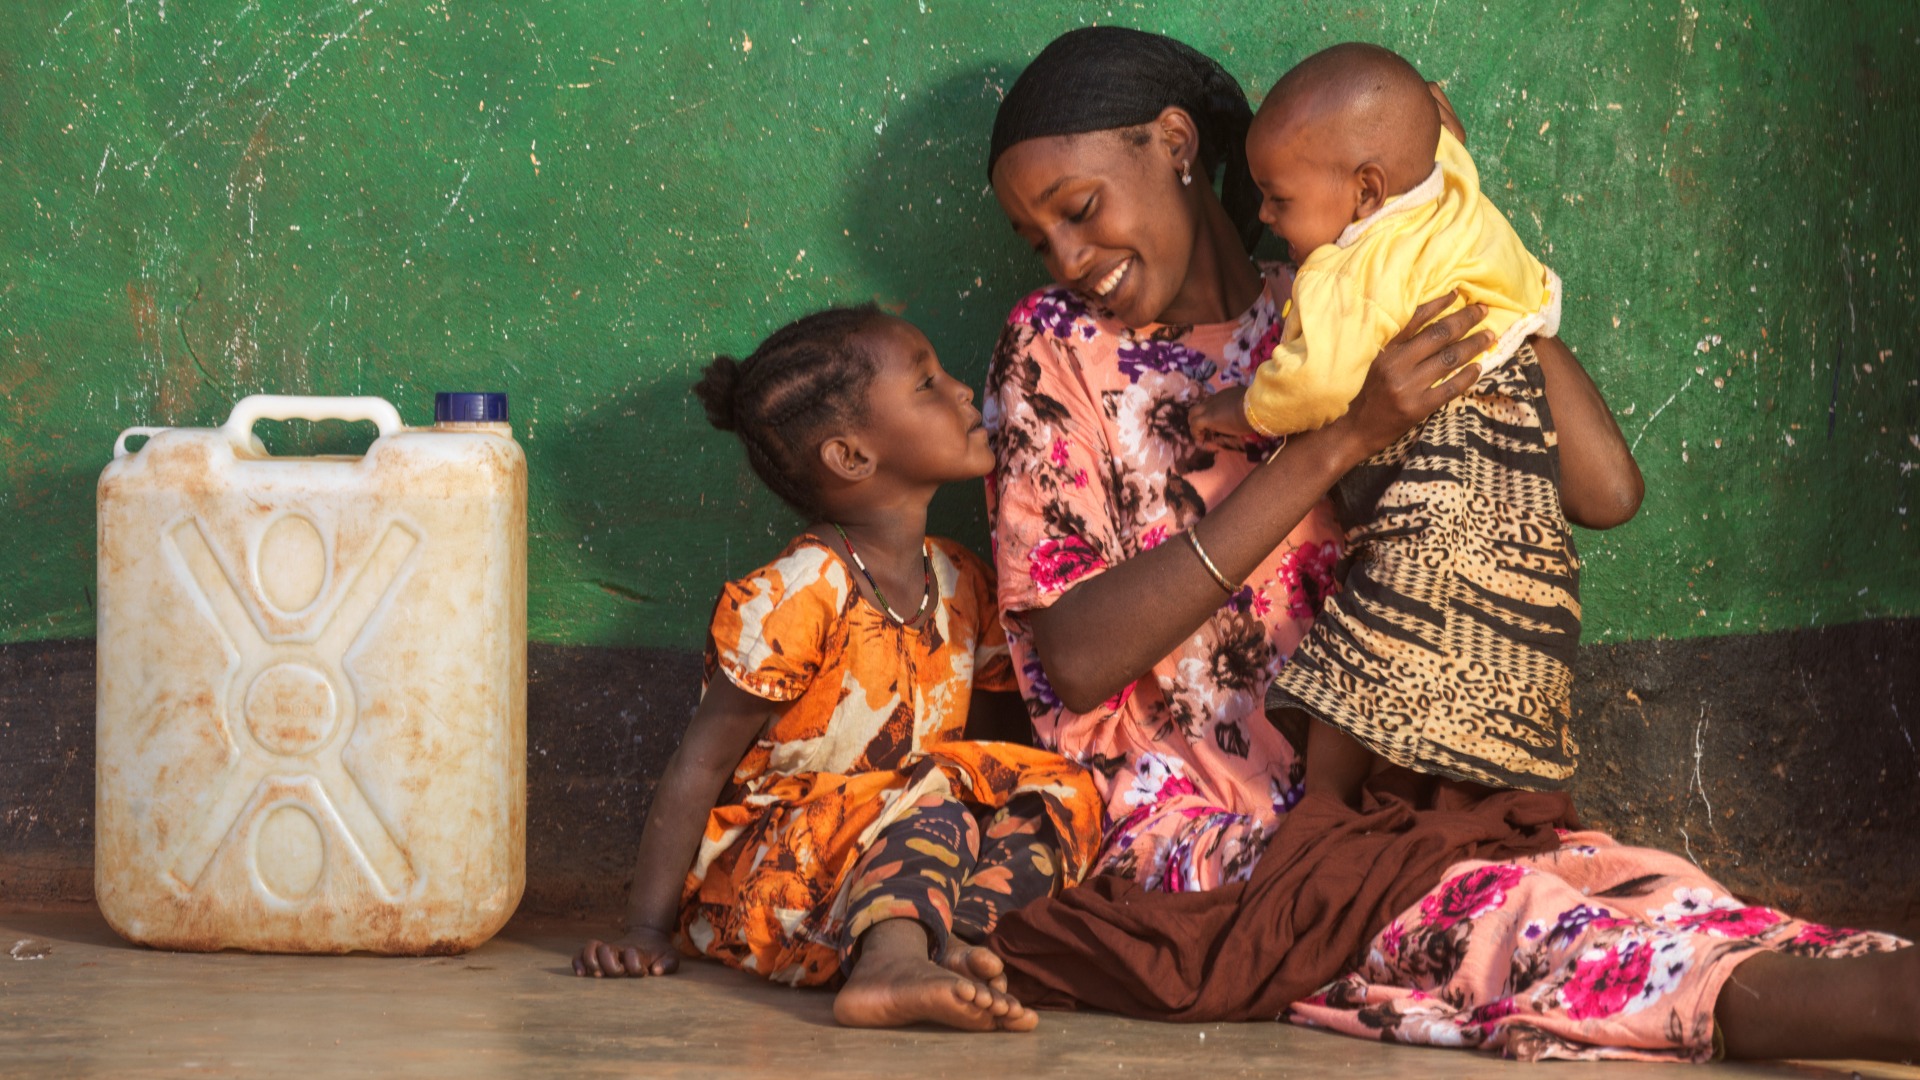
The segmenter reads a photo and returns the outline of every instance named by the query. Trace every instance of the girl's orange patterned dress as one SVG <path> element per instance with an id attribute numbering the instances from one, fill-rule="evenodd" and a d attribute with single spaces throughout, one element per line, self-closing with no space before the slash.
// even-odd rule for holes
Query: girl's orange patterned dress
<path id="1" fill-rule="evenodd" d="M 803 534 L 768 566 L 726 586 L 715 610 L 706 653 L 706 679 L 722 674 L 747 692 L 784 706 L 746 755 L 712 813 L 686 884 L 681 917 L 682 947 L 776 981 L 805 985 L 827 983 L 838 977 L 849 879 L 877 836 L 929 797 L 949 797 L 988 814 L 1023 792 L 1038 795 L 1061 841 L 1066 882 L 1079 881 L 1091 862 L 1101 833 L 1101 800 L 1086 770 L 1051 753 L 1012 744 L 963 740 L 972 689 L 1015 689 L 990 573 L 973 554 L 951 540 L 928 540 L 938 599 L 930 616 L 918 628 L 894 624 L 859 594 L 846 564 L 820 540 Z"/>

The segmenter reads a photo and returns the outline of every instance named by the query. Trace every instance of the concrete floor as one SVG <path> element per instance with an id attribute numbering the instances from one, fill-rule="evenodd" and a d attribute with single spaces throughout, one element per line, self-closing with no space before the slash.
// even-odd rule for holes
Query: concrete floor
<path id="1" fill-rule="evenodd" d="M 160 953 L 124 944 L 92 910 L 0 912 L 0 1074 L 10 1077 L 98 1075 L 185 1076 L 750 1076 L 829 1072 L 840 1077 L 1109 1075 L 1154 1074 L 1448 1078 L 1548 1074 L 1552 1080 L 1748 1077 L 1920 1077 L 1920 1069 L 1866 1065 L 1674 1066 L 1563 1064 L 1525 1066 L 1465 1052 L 1384 1046 L 1281 1025 L 1164 1026 L 1101 1015 L 1051 1014 L 1029 1035 L 967 1035 L 936 1030 L 853 1031 L 832 1023 L 829 994 L 773 987 L 711 964 L 695 963 L 674 978 L 627 983 L 578 980 L 569 973 L 570 952 L 592 929 L 583 923 L 518 921 L 497 939 L 465 956 L 427 959 L 337 958 Z"/>

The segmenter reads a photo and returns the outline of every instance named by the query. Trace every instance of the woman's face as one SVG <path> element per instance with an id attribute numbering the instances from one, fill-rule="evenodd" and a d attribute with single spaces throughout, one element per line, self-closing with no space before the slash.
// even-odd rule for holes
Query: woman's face
<path id="1" fill-rule="evenodd" d="M 1158 322 L 1188 287 L 1199 220 L 1194 191 L 1206 181 L 1196 166 L 1197 186 L 1180 183 L 1182 162 L 1191 162 L 1193 141 L 1181 145 L 1179 132 L 1168 138 L 1162 122 L 1143 127 L 1027 140 L 1007 149 L 994 166 L 993 187 L 1002 208 L 1016 232 L 1034 248 L 1055 281 L 1108 310 L 1130 327 Z M 1177 117 L 1190 129 L 1191 123 L 1182 113 Z"/>

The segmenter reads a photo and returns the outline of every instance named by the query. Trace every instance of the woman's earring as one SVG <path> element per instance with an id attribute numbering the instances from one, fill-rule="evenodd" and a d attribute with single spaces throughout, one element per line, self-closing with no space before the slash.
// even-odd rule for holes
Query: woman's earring
<path id="1" fill-rule="evenodd" d="M 1190 168 L 1190 163 L 1183 163 L 1182 170 L 1181 179 L 1183 186 L 1190 186 L 1192 179 Z"/>

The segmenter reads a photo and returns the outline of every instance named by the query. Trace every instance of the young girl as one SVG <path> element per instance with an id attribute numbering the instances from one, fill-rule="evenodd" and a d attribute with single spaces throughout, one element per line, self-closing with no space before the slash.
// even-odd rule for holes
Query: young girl
<path id="1" fill-rule="evenodd" d="M 714 426 L 737 433 L 758 476 L 813 524 L 768 565 L 723 588 L 706 647 L 706 693 L 655 793 L 636 859 L 625 942 L 590 941 L 573 961 L 577 975 L 665 975 L 677 969 L 675 947 L 790 985 L 841 985 L 834 1015 L 848 1026 L 891 1026 L 927 1020 L 969 1030 L 1031 1030 L 1038 1018 L 1005 993 L 999 958 L 976 945 L 1001 915 L 1083 876 L 1100 837 L 1101 803 L 1089 775 L 1056 755 L 1010 743 L 967 741 L 962 735 L 984 692 L 1015 688 L 988 569 L 960 544 L 924 535 L 927 505 L 941 484 L 983 477 L 994 465 L 971 390 L 944 372 L 924 334 L 871 308 L 820 311 L 777 331 L 744 361 L 718 357 L 695 388 Z"/>

